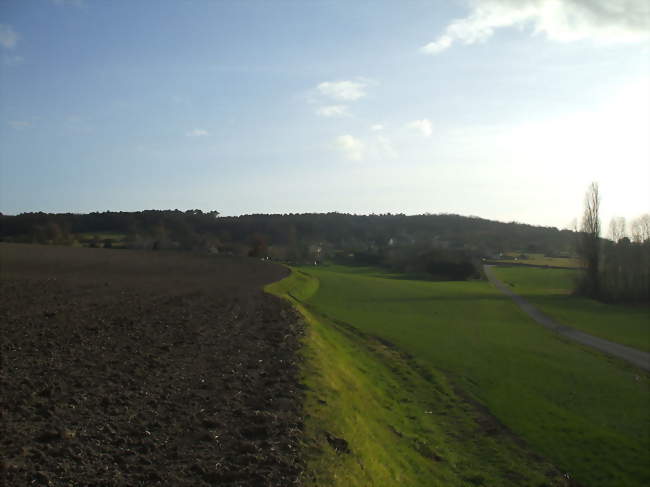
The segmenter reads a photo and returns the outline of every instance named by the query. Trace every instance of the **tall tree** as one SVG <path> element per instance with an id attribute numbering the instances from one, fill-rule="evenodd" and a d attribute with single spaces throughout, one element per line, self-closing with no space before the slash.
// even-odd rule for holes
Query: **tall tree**
<path id="1" fill-rule="evenodd" d="M 588 188 L 585 197 L 585 204 L 581 229 L 582 234 L 579 248 L 579 252 L 585 266 L 585 273 L 584 280 L 582 284 L 582 291 L 589 296 L 595 297 L 599 297 L 599 274 L 600 252 L 600 233 L 601 229 L 599 213 L 600 201 L 600 197 L 598 183 L 592 182 Z"/>

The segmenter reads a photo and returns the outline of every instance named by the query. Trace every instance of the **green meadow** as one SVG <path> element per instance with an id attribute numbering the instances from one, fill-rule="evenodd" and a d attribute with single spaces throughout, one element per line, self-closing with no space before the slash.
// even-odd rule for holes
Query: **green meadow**
<path id="1" fill-rule="evenodd" d="M 561 323 L 600 337 L 639 349 L 650 352 L 650 308 L 646 305 L 629 305 L 602 303 L 595 300 L 570 295 L 579 271 L 564 269 L 513 267 L 495 267 L 494 271 L 498 278 L 511 286 L 513 290 L 524 297 Z"/>
<path id="2" fill-rule="evenodd" d="M 581 265 L 578 259 L 566 257 L 550 257 L 543 254 L 535 253 L 509 252 L 505 254 L 510 258 L 498 260 L 495 261 L 505 264 L 512 265 L 524 264 L 528 265 L 543 266 L 561 268 L 580 268 Z M 516 262 L 512 260 L 516 258 Z"/>
<path id="3" fill-rule="evenodd" d="M 303 453 L 308 465 L 301 484 L 313 487 L 335 486 L 339 487 L 407 485 L 413 487 L 491 485 L 507 487 L 568 486 L 566 478 L 552 463 L 536 454 L 510 434 L 488 413 L 468 401 L 443 374 L 419 363 L 390 345 L 347 325 L 315 312 L 306 302 L 319 288 L 319 280 L 301 271 L 295 271 L 290 277 L 266 287 L 267 291 L 290 300 L 301 313 L 308 325 L 303 348 L 303 382 L 305 390 L 305 419 Z M 345 449 L 332 447 L 340 440 L 345 440 Z"/>
<path id="4" fill-rule="evenodd" d="M 416 415 L 402 406 L 410 402 L 426 404 L 433 411 L 448 397 L 453 398 L 443 410 L 457 419 L 467 416 L 466 403 L 449 391 L 459 391 L 486 407 L 498 420 L 542 457 L 550 459 L 567 477 L 589 486 L 642 486 L 650 484 L 650 468 L 648 461 L 650 423 L 648 375 L 633 367 L 561 339 L 534 323 L 509 300 L 486 282 L 437 282 L 410 280 L 375 269 L 332 266 L 300 269 L 303 283 L 294 280 L 294 290 L 289 294 L 317 326 L 320 342 L 342 340 L 344 330 L 352 339 L 357 332 L 371 341 L 375 337 L 393 345 L 409 359 L 412 366 L 420 367 L 437 377 L 432 383 L 395 384 L 387 398 L 393 400 L 401 395 L 405 402 L 384 403 L 364 398 L 367 394 L 380 396 L 385 389 L 372 374 L 381 366 L 364 367 L 365 354 L 351 351 L 345 354 L 350 373 L 335 374 L 319 383 L 335 397 L 362 398 L 363 412 L 346 411 L 347 419 L 331 419 L 341 415 L 341 409 L 326 408 L 319 423 L 353 421 L 346 426 L 338 425 L 341 433 L 355 436 L 355 418 L 372 408 L 391 411 L 395 419 Z M 439 431 L 430 437 L 444 445 L 441 439 L 454 422 L 446 422 L 443 414 L 431 414 L 432 423 L 415 429 L 410 435 L 426 439 L 429 431 Z M 307 361 L 306 383 L 329 372 L 321 368 L 324 359 Z M 368 438 L 364 431 L 356 431 L 359 440 L 368 439 L 368 447 L 380 451 L 387 445 L 384 437 Z M 508 485 L 501 481 L 473 478 L 476 485 Z M 396 367 L 376 353 L 370 353 L 373 360 L 391 369 Z M 524 465 L 515 454 L 504 454 L 512 466 Z M 367 481 L 337 485 L 391 485 Z M 545 485 L 542 481 L 522 483 L 521 478 L 512 485 Z M 490 470 L 476 462 L 478 475 Z M 328 352 L 336 357 L 338 347 L 331 345 Z M 315 357 L 312 347 L 306 346 L 307 354 Z M 359 367 L 370 374 L 361 379 Z M 335 359 L 327 366 L 338 371 Z M 339 382 L 330 388 L 324 385 L 329 381 Z M 446 462 L 436 462 L 436 472 Z M 507 443 L 500 436 L 494 443 Z M 393 472 L 400 472 L 399 465 L 393 465 Z M 461 451 L 451 445 L 449 451 Z"/>

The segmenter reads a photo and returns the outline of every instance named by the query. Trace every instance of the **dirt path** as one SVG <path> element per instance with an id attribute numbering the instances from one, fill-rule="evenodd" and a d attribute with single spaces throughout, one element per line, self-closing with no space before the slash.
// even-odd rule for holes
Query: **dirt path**
<path id="1" fill-rule="evenodd" d="M 636 349 L 603 339 L 577 330 L 568 326 L 560 324 L 537 308 L 525 299 L 511 290 L 511 288 L 497 278 L 492 271 L 492 265 L 484 265 L 485 273 L 491 283 L 495 285 L 498 289 L 513 299 L 523 311 L 533 318 L 539 324 L 561 335 L 583 344 L 599 350 L 613 356 L 623 359 L 647 371 L 650 371 L 650 354 Z"/>

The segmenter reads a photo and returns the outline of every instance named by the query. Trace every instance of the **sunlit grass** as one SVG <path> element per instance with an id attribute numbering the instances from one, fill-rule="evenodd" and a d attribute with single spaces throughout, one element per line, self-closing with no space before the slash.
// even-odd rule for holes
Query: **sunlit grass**
<path id="1" fill-rule="evenodd" d="M 308 462 L 304 483 L 313 486 L 446 486 L 481 485 L 518 486 L 562 485 L 561 476 L 550 464 L 533 456 L 510 436 L 487 431 L 483 422 L 486 418 L 455 393 L 444 376 L 432 369 L 421 365 L 383 343 L 313 311 L 303 301 L 318 290 L 318 280 L 301 272 L 294 272 L 289 278 L 267 287 L 268 292 L 289 298 L 305 317 L 309 328 L 304 345 L 303 381 L 307 388 L 305 410 L 305 441 L 303 450 Z M 349 453 L 337 452 L 327 439 L 327 435 L 347 440 Z"/>
<path id="2" fill-rule="evenodd" d="M 336 268 L 306 268 L 302 270 L 319 279 L 319 288 L 307 301 L 310 311 L 349 323 L 361 331 L 390 341 L 431 368 L 444 371 L 457 385 L 487 406 L 502 422 L 568 473 L 586 485 L 599 486 L 623 485 L 640 486 L 650 484 L 650 467 L 647 462 L 650 426 L 648 376 L 639 370 L 574 344 L 565 342 L 532 321 L 509 300 L 485 282 L 424 282 L 381 277 L 381 271 L 368 269 L 347 269 L 343 272 Z"/>
<path id="3" fill-rule="evenodd" d="M 650 307 L 646 305 L 632 305 L 603 303 L 595 300 L 571 295 L 578 271 L 559 269 L 546 269 L 515 267 L 495 267 L 494 271 L 498 278 L 512 286 L 513 290 L 529 300 L 561 323 L 609 340 L 650 352 Z"/>

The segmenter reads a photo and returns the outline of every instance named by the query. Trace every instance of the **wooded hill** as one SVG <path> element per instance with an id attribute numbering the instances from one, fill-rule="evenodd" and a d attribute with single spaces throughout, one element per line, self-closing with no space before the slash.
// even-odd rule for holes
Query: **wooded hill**
<path id="1" fill-rule="evenodd" d="M 190 249 L 213 248 L 242 253 L 261 248 L 283 248 L 297 258 L 310 251 L 310 247 L 317 246 L 322 252 L 351 251 L 376 253 L 388 248 L 411 247 L 464 250 L 490 257 L 511 250 L 557 255 L 571 252 L 576 233 L 551 227 L 542 227 L 512 222 L 508 223 L 451 214 L 428 214 L 408 216 L 403 214 L 357 215 L 336 213 L 318 214 L 258 214 L 235 217 L 221 217 L 217 211 L 205 212 L 198 210 L 148 210 L 137 212 L 98 212 L 86 214 L 74 214 L 24 213 L 16 216 L 0 215 L 0 238 L 4 241 L 65 244 L 77 241 L 86 244 L 98 236 L 97 246 L 105 245 L 141 248 L 171 248 Z"/>

